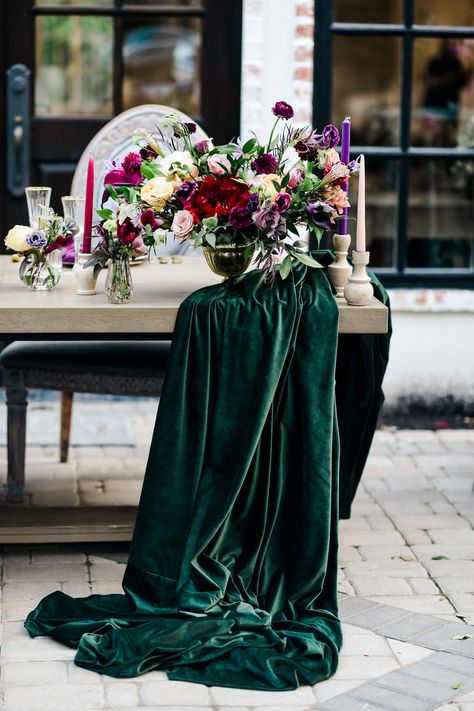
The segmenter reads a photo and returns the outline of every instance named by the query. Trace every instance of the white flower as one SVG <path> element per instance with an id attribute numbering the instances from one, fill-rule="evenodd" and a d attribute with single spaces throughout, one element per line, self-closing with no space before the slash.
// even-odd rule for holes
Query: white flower
<path id="1" fill-rule="evenodd" d="M 130 219 L 134 225 L 138 224 L 140 216 L 140 208 L 138 204 L 125 203 L 120 205 L 117 216 L 120 223 L 124 222 L 126 218 L 130 218 Z"/>
<path id="2" fill-rule="evenodd" d="M 153 235 L 154 241 L 156 245 L 165 244 L 167 240 L 167 230 L 161 229 L 163 228 L 157 228 L 153 233 Z"/>
<path id="3" fill-rule="evenodd" d="M 191 176 L 192 178 L 196 178 L 198 174 L 198 170 L 189 151 L 185 150 L 186 151 L 175 151 L 164 157 L 160 163 L 160 168 L 162 172 L 166 174 L 170 173 L 174 173 L 178 171 L 186 176 Z"/>
<path id="4" fill-rule="evenodd" d="M 32 231 L 30 227 L 22 225 L 16 225 L 10 229 L 5 239 L 5 245 L 14 251 L 19 252 L 27 251 L 32 247 L 26 242 L 26 238 Z"/>

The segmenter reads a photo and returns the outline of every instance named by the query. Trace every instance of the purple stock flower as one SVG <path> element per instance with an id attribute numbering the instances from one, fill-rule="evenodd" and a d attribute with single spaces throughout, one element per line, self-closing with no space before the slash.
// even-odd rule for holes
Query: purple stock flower
<path id="1" fill-rule="evenodd" d="M 194 193 L 197 188 L 197 183 L 192 180 L 185 180 L 181 185 L 175 192 L 175 196 L 179 199 L 183 205 L 189 197 Z"/>
<path id="2" fill-rule="evenodd" d="M 272 154 L 268 153 L 261 153 L 256 159 L 251 162 L 251 167 L 255 172 L 257 174 L 268 174 L 275 173 L 278 166 L 278 163 L 276 159 Z"/>
<path id="3" fill-rule="evenodd" d="M 272 109 L 272 113 L 277 117 L 282 118 L 286 120 L 291 119 L 294 115 L 294 111 L 291 105 L 284 101 L 279 101 L 275 103 Z"/>
<path id="4" fill-rule="evenodd" d="M 339 131 L 333 124 L 329 124 L 324 127 L 321 135 L 315 135 L 317 146 L 322 149 L 335 147 L 339 142 Z"/>
<path id="5" fill-rule="evenodd" d="M 29 246 L 33 248 L 41 248 L 47 245 L 48 240 L 43 230 L 37 230 L 32 232 L 26 237 L 26 241 Z"/>
<path id="6" fill-rule="evenodd" d="M 279 193 L 274 200 L 274 204 L 279 213 L 285 212 L 290 207 L 291 203 L 291 196 L 287 193 Z"/>

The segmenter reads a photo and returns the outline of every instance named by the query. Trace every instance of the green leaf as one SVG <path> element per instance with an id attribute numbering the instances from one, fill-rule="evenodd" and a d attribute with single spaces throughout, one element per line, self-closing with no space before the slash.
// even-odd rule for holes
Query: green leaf
<path id="1" fill-rule="evenodd" d="M 151 179 L 155 176 L 155 172 L 153 168 L 147 163 L 146 162 L 142 162 L 140 170 L 141 170 L 141 174 L 147 179 Z"/>
<path id="2" fill-rule="evenodd" d="M 292 267 L 292 261 L 290 255 L 287 255 L 284 259 L 279 268 L 279 273 L 281 277 L 283 280 L 287 278 L 291 271 Z"/>
<path id="3" fill-rule="evenodd" d="M 286 226 L 288 231 L 298 236 L 299 236 L 299 234 L 298 230 L 295 225 L 288 221 Z"/>
<path id="4" fill-rule="evenodd" d="M 103 219 L 106 220 L 111 218 L 113 214 L 112 210 L 108 209 L 96 209 L 96 214 Z"/>
<path id="5" fill-rule="evenodd" d="M 252 243 L 248 245 L 247 246 L 244 251 L 244 258 L 246 259 L 252 257 L 255 251 L 255 245 L 252 241 Z"/>
<path id="6" fill-rule="evenodd" d="M 275 181 L 271 180 L 273 181 L 271 181 L 276 191 L 279 192 L 281 191 L 281 184 L 279 182 Z"/>
<path id="7" fill-rule="evenodd" d="M 460 688 L 464 685 L 464 681 L 457 681 L 459 682 L 454 682 L 451 686 L 451 688 L 455 690 Z"/>
<path id="8" fill-rule="evenodd" d="M 112 185 L 108 184 L 105 186 L 109 194 L 114 200 L 119 201 L 119 195 L 117 191 Z"/>
<path id="9" fill-rule="evenodd" d="M 322 265 L 311 257 L 309 254 L 302 252 L 293 252 L 293 256 L 299 261 L 304 264 L 311 267 L 316 268 L 322 268 Z"/>
<path id="10" fill-rule="evenodd" d="M 439 556 L 432 556 L 431 559 L 434 560 L 448 560 L 450 559 L 446 556 L 442 555 L 437 555 Z"/>
<path id="11" fill-rule="evenodd" d="M 218 223 L 218 219 L 216 215 L 215 215 L 208 218 L 204 218 L 202 221 L 203 226 L 207 228 L 212 230 L 216 228 Z"/>
<path id="12" fill-rule="evenodd" d="M 242 151 L 243 153 L 247 153 L 252 150 L 255 146 L 257 142 L 255 138 L 250 138 L 242 147 Z"/>
<path id="13" fill-rule="evenodd" d="M 215 248 L 216 244 L 216 236 L 214 233 L 210 233 L 206 235 L 206 242 L 211 248 Z"/>

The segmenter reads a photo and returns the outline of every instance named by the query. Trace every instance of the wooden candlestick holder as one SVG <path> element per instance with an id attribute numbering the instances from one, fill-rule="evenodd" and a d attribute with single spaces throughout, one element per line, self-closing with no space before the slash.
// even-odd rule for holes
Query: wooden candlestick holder
<path id="1" fill-rule="evenodd" d="M 334 234 L 333 239 L 333 243 L 335 255 L 335 259 L 328 267 L 329 278 L 336 290 L 336 299 L 344 299 L 344 289 L 352 272 L 352 267 L 347 260 L 348 251 L 350 244 L 351 238 L 349 234 L 342 235 L 338 234 Z"/>
<path id="2" fill-rule="evenodd" d="M 353 249 L 352 253 L 353 269 L 352 275 L 349 278 L 344 290 L 344 296 L 348 304 L 354 306 L 364 306 L 371 302 L 374 294 L 373 288 L 366 270 L 366 266 L 369 262 L 370 252 L 359 252 Z"/>
<path id="3" fill-rule="evenodd" d="M 96 295 L 96 285 L 97 277 L 94 276 L 94 266 L 87 267 L 83 267 L 91 256 L 91 253 L 86 253 L 80 252 L 78 256 L 75 270 L 76 284 L 76 293 L 80 295 Z"/>

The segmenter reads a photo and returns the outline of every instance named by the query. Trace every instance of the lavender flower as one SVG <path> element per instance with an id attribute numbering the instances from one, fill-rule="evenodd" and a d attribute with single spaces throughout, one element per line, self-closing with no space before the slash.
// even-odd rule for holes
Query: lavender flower
<path id="1" fill-rule="evenodd" d="M 278 166 L 278 163 L 276 159 L 272 154 L 268 153 L 262 153 L 251 163 L 251 167 L 256 174 L 270 174 L 275 173 Z"/>
<path id="2" fill-rule="evenodd" d="M 37 230 L 30 233 L 26 238 L 26 242 L 30 247 L 39 249 L 47 245 L 48 240 L 43 230 Z"/>
<path id="3" fill-rule="evenodd" d="M 318 147 L 322 149 L 335 147 L 339 142 L 339 131 L 333 124 L 329 124 L 324 127 L 321 135 L 315 135 L 316 142 Z"/>
<path id="4" fill-rule="evenodd" d="M 279 101 L 272 107 L 272 113 L 277 117 L 282 118 L 286 120 L 291 119 L 294 115 L 294 111 L 291 105 L 284 101 Z"/>

